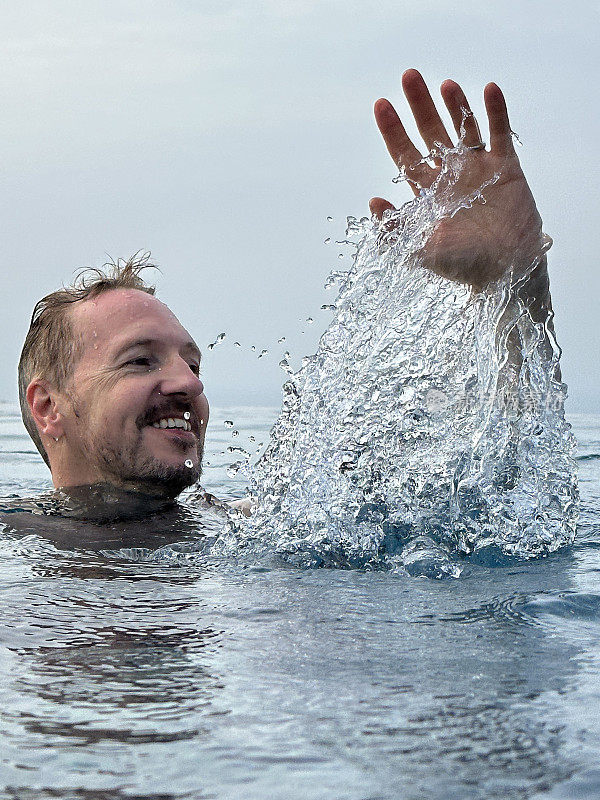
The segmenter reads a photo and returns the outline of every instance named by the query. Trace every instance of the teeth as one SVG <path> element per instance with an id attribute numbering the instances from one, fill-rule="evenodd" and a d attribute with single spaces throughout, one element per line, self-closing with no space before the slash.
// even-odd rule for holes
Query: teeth
<path id="1" fill-rule="evenodd" d="M 153 423 L 152 427 L 160 429 L 181 429 L 187 431 L 192 431 L 192 426 L 186 419 L 176 418 L 162 418 L 161 420 Z"/>

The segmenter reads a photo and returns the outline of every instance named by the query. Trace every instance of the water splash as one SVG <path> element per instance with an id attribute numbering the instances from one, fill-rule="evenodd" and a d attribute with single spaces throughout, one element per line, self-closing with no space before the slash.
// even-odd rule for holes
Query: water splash
<path id="1" fill-rule="evenodd" d="M 535 322 L 518 296 L 519 280 L 511 270 L 479 295 L 422 267 L 421 252 L 440 220 L 485 201 L 483 191 L 497 176 L 466 197 L 426 190 L 398 211 L 386 212 L 382 222 L 349 218 L 347 236 L 354 237 L 357 249 L 350 272 L 331 275 L 340 285 L 333 318 L 314 355 L 303 359 L 302 366 L 283 386 L 283 405 L 267 448 L 253 470 L 251 488 L 255 501 L 254 515 L 245 522 L 236 522 L 220 543 L 226 547 L 275 551 L 296 564 L 402 568 L 412 574 L 440 577 L 459 575 L 458 556 L 477 550 L 496 549 L 513 556 L 528 557 L 552 551 L 573 540 L 577 511 L 573 439 L 563 411 L 566 388 L 556 376 L 560 352 L 548 322 Z M 441 174 L 450 188 L 468 149 L 461 144 L 445 154 Z M 509 356 L 508 340 L 518 343 L 519 359 Z"/>
<path id="2" fill-rule="evenodd" d="M 226 336 L 226 332 L 222 332 L 216 337 L 215 341 L 209 344 L 207 350 L 211 351 L 220 343 L 224 340 Z"/>

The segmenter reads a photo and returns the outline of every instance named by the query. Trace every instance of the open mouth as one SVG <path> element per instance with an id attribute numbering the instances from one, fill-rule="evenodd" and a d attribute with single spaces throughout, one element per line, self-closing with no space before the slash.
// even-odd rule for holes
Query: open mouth
<path id="1" fill-rule="evenodd" d="M 164 417 L 152 423 L 151 426 L 158 429 L 165 429 L 180 430 L 189 432 L 193 429 L 188 419 L 179 417 Z M 187 412 L 189 419 L 189 413 Z"/>
<path id="2" fill-rule="evenodd" d="M 176 410 L 172 410 L 169 412 L 159 412 L 146 418 L 143 424 L 147 427 L 155 429 L 160 432 L 164 436 L 180 446 L 184 445 L 188 447 L 197 445 L 199 433 L 196 427 L 195 420 L 190 411 Z"/>

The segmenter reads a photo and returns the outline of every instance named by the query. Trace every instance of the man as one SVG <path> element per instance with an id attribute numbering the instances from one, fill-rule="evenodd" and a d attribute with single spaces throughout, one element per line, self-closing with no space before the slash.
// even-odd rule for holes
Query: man
<path id="1" fill-rule="evenodd" d="M 27 501 L 12 502 L 3 506 L 3 519 L 13 530 L 40 532 L 56 541 L 83 544 L 92 547 L 137 546 L 150 540 L 148 529 L 136 522 L 155 514 L 154 545 L 165 544 L 198 532 L 198 520 L 173 502 L 183 489 L 195 483 L 201 474 L 202 455 L 209 410 L 199 372 L 201 354 L 197 345 L 170 310 L 154 296 L 154 289 L 144 282 L 140 273 L 150 265 L 145 255 L 103 271 L 84 272 L 73 286 L 53 292 L 37 303 L 19 362 L 19 395 L 24 424 L 51 472 L 55 492 Z M 118 529 L 100 530 L 92 523 L 105 523 L 127 523 Z"/>
<path id="2" fill-rule="evenodd" d="M 159 301 L 140 276 L 143 260 L 128 262 L 125 267 L 49 295 L 37 304 L 19 366 L 20 397 L 24 423 L 51 471 L 55 488 L 71 498 L 92 492 L 96 506 L 107 507 L 106 492 L 120 501 L 112 507 L 122 509 L 124 495 L 144 514 L 162 509 L 199 478 L 209 408 L 199 376 L 200 350 L 170 310 Z M 440 91 L 468 155 L 453 190 L 467 196 L 485 186 L 485 201 L 442 220 L 423 247 L 423 265 L 447 278 L 472 285 L 478 291 L 510 267 L 524 276 L 521 293 L 535 318 L 548 318 L 550 304 L 541 221 L 515 152 L 503 94 L 494 83 L 484 89 L 490 135 L 490 150 L 482 142 L 479 128 L 459 85 L 445 80 Z M 417 194 L 425 187 L 445 191 L 444 182 L 439 179 L 442 150 L 454 147 L 421 76 L 413 69 L 403 75 L 403 88 L 430 157 L 425 159 L 408 137 L 392 105 L 386 100 L 377 101 L 374 115 L 390 154 Z M 384 222 L 393 205 L 379 197 L 370 203 L 372 214 Z M 531 265 L 538 265 L 527 278 Z"/>
<path id="3" fill-rule="evenodd" d="M 97 278 L 50 294 L 37 304 L 19 363 L 19 392 L 24 423 L 51 472 L 55 488 L 105 483 L 159 498 L 173 498 L 200 476 L 203 446 L 209 408 L 199 376 L 200 350 L 172 312 L 154 296 L 154 290 L 143 282 L 139 272 L 147 265 L 143 258 L 129 262 L 111 276 L 99 273 Z"/>

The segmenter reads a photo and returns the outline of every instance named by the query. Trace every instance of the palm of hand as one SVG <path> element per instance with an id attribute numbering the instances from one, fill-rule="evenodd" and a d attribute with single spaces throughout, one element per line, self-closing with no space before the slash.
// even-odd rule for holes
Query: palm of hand
<path id="1" fill-rule="evenodd" d="M 479 129 L 460 86 L 448 80 L 442 86 L 442 94 L 456 128 L 462 135 L 460 145 L 453 146 L 422 78 L 415 70 L 409 70 L 403 77 L 404 88 L 420 132 L 428 148 L 435 151 L 438 141 L 446 152 L 433 166 L 428 166 L 408 137 L 393 107 L 385 100 L 378 101 L 375 111 L 378 124 L 392 158 L 404 172 L 416 195 L 423 187 L 432 193 L 440 211 L 440 218 L 421 253 L 423 265 L 442 276 L 480 288 L 499 277 L 512 267 L 518 271 L 525 271 L 542 253 L 541 220 L 515 151 L 503 96 L 497 86 L 489 83 L 485 96 L 490 128 L 491 151 L 481 148 Z M 371 211 L 379 217 L 393 205 L 380 198 L 371 200 Z"/>

